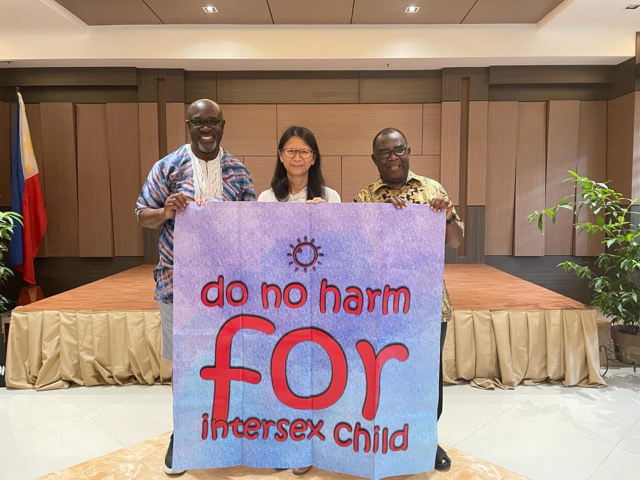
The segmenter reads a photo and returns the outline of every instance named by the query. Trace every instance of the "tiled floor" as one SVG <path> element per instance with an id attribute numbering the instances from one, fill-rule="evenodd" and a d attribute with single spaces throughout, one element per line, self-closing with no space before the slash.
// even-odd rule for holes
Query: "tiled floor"
<path id="1" fill-rule="evenodd" d="M 512 391 L 482 391 L 466 385 L 445 387 L 445 412 L 439 424 L 440 440 L 460 451 L 533 479 L 548 480 L 558 479 L 569 480 L 637 479 L 640 462 L 640 377 L 629 370 L 617 370 L 607 380 L 610 386 L 604 389 L 567 388 L 556 386 L 519 387 Z M 171 388 L 167 386 L 84 387 L 46 392 L 0 390 L 0 478 L 13 480 L 35 478 L 126 447 L 132 447 L 142 441 L 156 437 L 171 429 Z"/>

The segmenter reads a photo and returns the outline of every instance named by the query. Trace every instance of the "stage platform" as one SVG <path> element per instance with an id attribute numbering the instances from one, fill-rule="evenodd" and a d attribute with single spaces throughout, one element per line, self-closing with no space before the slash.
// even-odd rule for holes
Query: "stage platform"
<path id="1" fill-rule="evenodd" d="M 588 306 L 488 266 L 487 265 L 445 265 L 445 276 L 454 309 L 454 319 L 448 327 L 443 360 L 444 380 L 450 383 L 468 381 L 480 388 L 514 388 L 520 384 L 531 384 L 548 381 L 565 385 L 597 387 L 606 385 L 599 373 L 599 362 L 596 311 Z M 9 387 L 47 389 L 66 388 L 71 383 L 86 385 L 139 383 L 148 384 L 170 381 L 171 363 L 161 359 L 161 325 L 157 304 L 153 300 L 154 284 L 151 265 L 144 265 L 17 309 L 13 311 L 8 345 L 6 382 Z"/>

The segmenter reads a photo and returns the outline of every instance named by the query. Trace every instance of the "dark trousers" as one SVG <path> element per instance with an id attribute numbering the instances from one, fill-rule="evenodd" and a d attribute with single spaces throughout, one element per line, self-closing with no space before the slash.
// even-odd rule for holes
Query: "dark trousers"
<path id="1" fill-rule="evenodd" d="M 447 323 L 442 321 L 441 326 L 440 353 L 439 383 L 439 396 L 437 414 L 438 421 L 442 413 L 443 407 L 443 376 L 442 363 L 443 349 L 445 341 L 447 328 Z"/>

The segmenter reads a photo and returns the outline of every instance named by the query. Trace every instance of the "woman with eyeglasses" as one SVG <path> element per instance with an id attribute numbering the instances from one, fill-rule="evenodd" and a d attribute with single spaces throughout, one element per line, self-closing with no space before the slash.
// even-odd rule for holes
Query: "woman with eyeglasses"
<path id="1" fill-rule="evenodd" d="M 263 192 L 258 196 L 258 201 L 267 202 L 283 202 L 332 203 L 341 201 L 339 194 L 334 190 L 325 185 L 321 170 L 321 156 L 315 136 L 309 129 L 299 126 L 291 126 L 283 134 L 279 142 L 276 166 L 270 189 Z"/>
<path id="2" fill-rule="evenodd" d="M 299 126 L 291 126 L 283 134 L 278 145 L 278 152 L 275 171 L 271 183 L 271 188 L 261 193 L 258 198 L 258 202 L 281 202 L 332 203 L 341 201 L 339 194 L 334 190 L 325 185 L 321 170 L 321 156 L 315 136 L 309 129 Z M 311 466 L 293 469 L 294 475 L 303 475 L 310 470 Z"/>

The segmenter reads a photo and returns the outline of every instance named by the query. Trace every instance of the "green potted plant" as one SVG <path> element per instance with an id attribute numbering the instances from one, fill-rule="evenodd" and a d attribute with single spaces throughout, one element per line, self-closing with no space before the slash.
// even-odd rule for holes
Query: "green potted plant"
<path id="1" fill-rule="evenodd" d="M 3 263 L 5 254 L 8 250 L 8 243 L 16 223 L 22 224 L 21 215 L 12 211 L 4 212 L 0 211 L 0 286 L 5 284 L 9 277 L 13 276 L 13 271 Z M 0 313 L 6 311 L 10 301 L 7 298 L 0 294 Z"/>
<path id="2" fill-rule="evenodd" d="M 599 309 L 612 323 L 612 336 L 622 362 L 640 365 L 640 227 L 639 219 L 640 211 L 634 211 L 632 207 L 638 204 L 638 198 L 628 199 L 608 186 L 609 182 L 599 183 L 570 171 L 571 177 L 564 180 L 573 182 L 576 187 L 576 194 L 563 197 L 555 206 L 534 212 L 528 218 L 530 224 L 536 221 L 539 229 L 543 233 L 543 217 L 548 216 L 554 224 L 558 213 L 562 209 L 567 209 L 573 212 L 575 220 L 574 227 L 577 232 L 586 231 L 587 235 L 601 234 L 606 247 L 604 252 L 598 255 L 593 263 L 580 264 L 570 261 L 566 261 L 559 264 L 565 271 L 571 271 L 582 280 L 589 280 L 589 287 L 593 293 L 591 305 Z M 595 221 L 578 221 L 578 215 L 582 208 L 588 208 L 594 215 Z"/>

